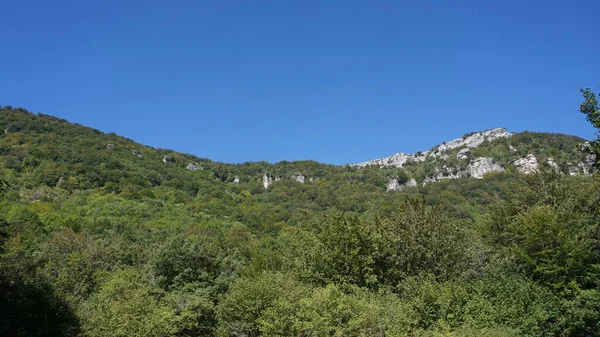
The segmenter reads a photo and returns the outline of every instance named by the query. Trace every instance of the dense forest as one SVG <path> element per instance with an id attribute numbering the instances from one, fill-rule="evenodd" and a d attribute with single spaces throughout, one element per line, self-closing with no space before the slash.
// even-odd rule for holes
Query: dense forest
<path id="1" fill-rule="evenodd" d="M 505 171 L 486 175 L 483 179 L 466 178 L 422 184 L 423 179 L 441 164 L 462 165 L 452 152 L 446 161 L 430 161 L 401 168 L 339 166 L 307 161 L 296 162 L 225 164 L 173 151 L 148 147 L 114 134 L 108 134 L 47 115 L 7 106 L 0 108 L 0 336 L 547 336 L 600 336 L 600 180 L 597 174 L 575 176 L 542 164 L 536 173 L 524 175 L 509 167 L 514 159 L 533 152 L 539 158 L 553 157 L 560 165 L 585 158 L 579 137 L 526 131 L 509 138 L 486 142 L 472 150 L 479 156 L 488 155 L 509 168 Z M 586 95 L 581 109 L 592 123 L 600 119 L 595 95 Z M 420 184 L 390 193 L 385 188 L 391 176 L 403 182 L 415 178 Z M 268 175 L 274 181 L 266 189 L 262 179 Z M 587 150 L 598 149 L 596 141 Z"/>

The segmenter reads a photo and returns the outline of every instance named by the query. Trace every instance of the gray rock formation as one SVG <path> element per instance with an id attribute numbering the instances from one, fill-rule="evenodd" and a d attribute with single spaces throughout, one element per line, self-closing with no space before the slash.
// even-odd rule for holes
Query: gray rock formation
<path id="1" fill-rule="evenodd" d="M 504 172 L 505 168 L 494 162 L 493 158 L 483 157 L 479 157 L 471 161 L 465 170 L 461 170 L 457 167 L 450 167 L 445 165 L 435 170 L 435 172 L 432 176 L 426 177 L 424 184 L 432 182 L 437 182 L 446 179 L 457 179 L 471 177 L 480 179 L 484 177 L 484 175 L 493 172 Z"/>
<path id="2" fill-rule="evenodd" d="M 513 147 L 513 146 L 509 144 L 509 150 L 512 152 L 517 152 L 517 149 Z"/>
<path id="3" fill-rule="evenodd" d="M 536 172 L 538 169 L 538 162 L 536 157 L 532 154 L 529 154 L 525 156 L 514 161 L 513 162 L 519 172 L 524 174 L 528 174 Z"/>
<path id="4" fill-rule="evenodd" d="M 391 191 L 397 191 L 401 190 L 401 185 L 399 184 L 397 179 L 393 178 L 394 179 L 389 179 L 387 185 L 386 189 L 388 192 Z"/>
<path id="5" fill-rule="evenodd" d="M 552 157 L 547 157 L 544 161 L 544 163 L 550 167 L 552 167 L 557 173 L 561 171 L 560 170 L 559 166 L 554 160 Z"/>
<path id="6" fill-rule="evenodd" d="M 268 188 L 272 183 L 272 179 L 266 173 L 263 175 L 262 182 L 265 189 L 269 189 Z"/>
<path id="7" fill-rule="evenodd" d="M 578 175 L 580 172 L 579 168 L 577 166 L 570 162 L 568 162 L 566 163 L 567 169 L 567 171 L 571 176 Z"/>
<path id="8" fill-rule="evenodd" d="M 239 183 L 240 182 L 240 178 L 237 176 L 235 176 L 233 182 L 234 183 Z"/>
<path id="9" fill-rule="evenodd" d="M 462 138 L 457 138 L 438 146 L 432 151 L 431 156 L 440 156 L 444 152 L 457 148 L 464 147 L 474 148 L 480 145 L 485 141 L 492 141 L 496 139 L 502 138 L 506 138 L 510 137 L 514 134 L 509 132 L 503 128 L 496 128 L 494 129 L 488 130 L 481 132 L 477 132 Z"/>
<path id="10" fill-rule="evenodd" d="M 140 152 L 133 150 L 132 153 L 134 155 L 138 157 L 138 158 L 142 158 L 143 156 Z"/>
<path id="11" fill-rule="evenodd" d="M 176 162 L 175 158 L 165 155 L 162 160 L 163 163 L 166 164 L 171 164 Z"/>
<path id="12" fill-rule="evenodd" d="M 115 147 L 114 144 L 109 143 L 107 144 L 106 145 L 106 149 L 113 149 Z"/>
<path id="13" fill-rule="evenodd" d="M 447 158 L 446 152 L 450 150 L 463 147 L 470 148 L 477 147 L 485 141 L 492 141 L 496 139 L 510 137 L 514 134 L 507 131 L 503 128 L 497 128 L 488 130 L 471 134 L 462 138 L 458 138 L 434 147 L 433 150 L 424 152 L 419 152 L 415 154 L 397 153 L 389 157 L 372 160 L 352 165 L 362 167 L 369 165 L 372 165 L 382 167 L 386 166 L 403 167 L 413 162 L 423 162 L 429 157 L 445 159 Z"/>
<path id="14" fill-rule="evenodd" d="M 295 172 L 291 177 L 291 178 L 300 183 L 304 184 L 305 180 L 305 176 L 304 176 L 299 172 Z"/>
<path id="15" fill-rule="evenodd" d="M 404 184 L 399 184 L 397 179 L 395 178 L 390 178 L 388 182 L 386 190 L 389 191 L 402 191 L 404 188 L 417 186 L 417 182 L 415 179 L 411 179 Z"/>
<path id="16" fill-rule="evenodd" d="M 196 163 L 189 163 L 186 168 L 189 170 L 193 171 L 202 170 L 204 169 Z"/>
<path id="17" fill-rule="evenodd" d="M 492 158 L 484 157 L 480 157 L 470 162 L 466 170 L 466 176 L 472 177 L 480 179 L 484 177 L 484 175 L 493 172 L 504 172 L 504 168 L 498 164 L 494 162 Z"/>
<path id="18" fill-rule="evenodd" d="M 382 167 L 389 166 L 402 167 L 413 162 L 421 162 L 426 159 L 429 152 L 419 154 L 415 154 L 397 153 L 389 157 L 377 159 L 369 161 L 356 164 L 356 166 L 363 167 L 368 165 L 372 165 Z"/>
<path id="19" fill-rule="evenodd" d="M 436 168 L 433 175 L 425 178 L 424 184 L 432 182 L 437 182 L 446 179 L 457 179 L 462 178 L 466 176 L 466 172 L 461 170 L 457 167 L 449 167 L 444 165 L 440 168 Z"/>
<path id="20" fill-rule="evenodd" d="M 471 155 L 471 151 L 470 148 L 467 147 L 462 149 L 457 153 L 457 159 L 461 160 L 465 159 L 469 159 Z"/>

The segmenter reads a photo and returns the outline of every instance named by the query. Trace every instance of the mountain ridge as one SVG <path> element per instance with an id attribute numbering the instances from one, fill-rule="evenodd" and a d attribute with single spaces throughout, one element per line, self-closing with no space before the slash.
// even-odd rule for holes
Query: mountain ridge
<path id="1" fill-rule="evenodd" d="M 68 141 L 88 148 L 93 152 L 57 153 L 51 157 L 67 156 L 62 161 L 73 161 L 72 157 L 104 157 L 93 161 L 97 165 L 105 165 L 117 159 L 122 162 L 109 165 L 117 167 L 132 167 L 146 162 L 153 172 L 145 175 L 151 176 L 172 166 L 190 172 L 205 172 L 200 174 L 215 175 L 220 181 L 237 183 L 250 179 L 267 189 L 274 183 L 289 179 L 301 184 L 308 184 L 320 179 L 330 179 L 332 174 L 338 174 L 346 170 L 362 170 L 372 165 L 381 171 L 377 174 L 382 180 L 378 185 L 389 190 L 389 186 L 398 186 L 392 190 L 400 190 L 404 187 L 443 180 L 472 177 L 481 178 L 488 173 L 515 170 L 524 174 L 537 170 L 538 162 L 547 162 L 570 174 L 588 174 L 591 170 L 589 163 L 591 159 L 580 156 L 578 148 L 585 140 L 580 137 L 558 134 L 527 132 L 515 133 L 509 132 L 504 128 L 496 128 L 467 134 L 435 146 L 430 150 L 413 154 L 399 153 L 386 157 L 356 164 L 336 165 L 311 161 L 283 161 L 272 163 L 258 161 L 234 164 L 213 161 L 209 159 L 165 149 L 159 149 L 137 143 L 133 140 L 78 124 L 71 123 L 63 119 L 43 114 L 34 114 L 20 108 L 13 109 L 5 106 L 2 110 L 0 126 L 4 132 L 0 135 L 0 139 L 8 137 L 13 133 L 38 134 L 40 138 L 35 143 L 46 143 L 45 148 L 58 141 Z M 26 160 L 27 155 L 12 145 L 4 146 L 5 166 L 18 165 L 10 162 Z M 52 181 L 64 180 L 68 178 L 64 174 Z M 384 168 L 402 170 L 388 173 Z M 71 150 L 65 147 L 60 151 Z M 545 147 L 551 150 L 544 152 Z"/>

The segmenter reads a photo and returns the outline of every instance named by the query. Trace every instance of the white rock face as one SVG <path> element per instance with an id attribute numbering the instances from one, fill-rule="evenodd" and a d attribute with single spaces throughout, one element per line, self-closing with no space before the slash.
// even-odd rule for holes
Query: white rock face
<path id="1" fill-rule="evenodd" d="M 560 169 L 558 165 L 554 160 L 552 157 L 549 157 L 544 160 L 545 164 L 553 168 L 557 173 L 561 170 Z"/>
<path id="2" fill-rule="evenodd" d="M 239 183 L 240 182 L 240 178 L 237 176 L 235 176 L 233 182 L 234 183 Z"/>
<path id="3" fill-rule="evenodd" d="M 195 163 L 189 163 L 186 168 L 189 170 L 193 171 L 202 170 L 203 170 L 203 168 L 197 164 Z"/>
<path id="4" fill-rule="evenodd" d="M 436 168 L 433 176 L 427 177 L 425 179 L 424 184 L 432 182 L 437 182 L 446 179 L 457 179 L 465 177 L 466 173 L 465 171 L 461 171 L 456 167 L 449 167 L 444 165 L 440 168 Z"/>
<path id="5" fill-rule="evenodd" d="M 132 150 L 132 154 L 138 157 L 138 158 L 142 158 L 144 156 L 139 152 L 134 150 L 133 152 Z"/>
<path id="6" fill-rule="evenodd" d="M 480 179 L 484 177 L 485 174 L 493 172 L 504 172 L 505 168 L 494 162 L 493 158 L 484 157 L 480 157 L 471 161 L 465 170 L 461 170 L 457 167 L 449 167 L 445 165 L 438 169 L 436 169 L 434 175 L 426 177 L 424 184 L 432 182 L 437 182 L 446 179 L 457 179 L 471 177 Z"/>
<path id="7" fill-rule="evenodd" d="M 517 149 L 513 147 L 513 146 L 509 144 L 509 150 L 512 152 L 516 152 L 517 150 Z"/>
<path id="8" fill-rule="evenodd" d="M 162 160 L 163 163 L 165 164 L 174 163 L 176 162 L 174 158 L 170 157 L 165 155 Z"/>
<path id="9" fill-rule="evenodd" d="M 572 163 L 570 162 L 566 162 L 568 174 L 572 176 L 577 175 L 580 173 L 579 170 L 579 168 Z"/>
<path id="10" fill-rule="evenodd" d="M 463 138 L 457 138 L 436 147 L 431 154 L 433 156 L 440 156 L 444 152 L 457 148 L 462 147 L 467 147 L 471 148 L 476 147 L 480 145 L 485 141 L 492 141 L 499 138 L 506 138 L 510 137 L 514 134 L 509 132 L 503 128 L 496 128 L 494 129 L 488 130 L 481 132 L 477 132 Z"/>
<path id="11" fill-rule="evenodd" d="M 419 155 L 402 153 L 397 153 L 389 157 L 382 158 L 360 163 L 354 165 L 362 167 L 369 165 L 372 165 L 382 167 L 389 166 L 402 167 L 409 163 L 416 162 L 421 162 L 426 159 L 429 152 L 426 152 Z"/>
<path id="12" fill-rule="evenodd" d="M 290 177 L 300 183 L 304 184 L 306 178 L 300 172 L 296 172 Z"/>
<path id="13" fill-rule="evenodd" d="M 462 160 L 462 159 L 466 159 L 470 158 L 471 154 L 470 148 L 467 147 L 460 150 L 459 151 L 457 154 L 457 159 Z"/>
<path id="14" fill-rule="evenodd" d="M 518 159 L 513 162 L 519 172 L 525 174 L 530 174 L 536 172 L 538 169 L 538 162 L 536 157 L 532 154 L 529 154 L 526 156 Z"/>
<path id="15" fill-rule="evenodd" d="M 389 179 L 386 190 L 389 192 L 390 191 L 396 191 L 401 190 L 401 186 L 398 182 L 398 180 L 394 178 L 395 179 Z"/>
<path id="16" fill-rule="evenodd" d="M 114 148 L 114 144 L 109 143 L 107 144 L 106 145 L 106 149 L 112 149 Z"/>
<path id="17" fill-rule="evenodd" d="M 388 181 L 387 187 L 387 191 L 402 191 L 404 188 L 417 186 L 417 182 L 415 179 L 411 179 L 404 184 L 399 184 L 397 179 L 393 178 Z"/>
<path id="18" fill-rule="evenodd" d="M 466 170 L 467 176 L 468 176 L 480 179 L 484 177 L 484 175 L 493 172 L 504 172 L 505 169 L 501 166 L 494 162 L 492 158 L 484 157 L 480 157 L 470 162 Z"/>
<path id="19" fill-rule="evenodd" d="M 265 189 L 269 189 L 268 188 L 272 183 L 272 179 L 266 173 L 263 175 L 262 182 Z"/>
<path id="20" fill-rule="evenodd" d="M 480 132 L 474 133 L 463 138 L 458 138 L 437 146 L 433 150 L 415 154 L 397 153 L 389 157 L 372 160 L 356 164 L 353 166 L 363 167 L 368 165 L 372 165 L 382 167 L 386 166 L 403 167 L 412 162 L 420 162 L 424 161 L 429 157 L 440 158 L 444 159 L 447 158 L 446 152 L 453 149 L 462 147 L 473 148 L 478 146 L 485 141 L 492 141 L 496 139 L 510 137 L 514 134 L 507 131 L 503 128 L 496 128 Z"/>

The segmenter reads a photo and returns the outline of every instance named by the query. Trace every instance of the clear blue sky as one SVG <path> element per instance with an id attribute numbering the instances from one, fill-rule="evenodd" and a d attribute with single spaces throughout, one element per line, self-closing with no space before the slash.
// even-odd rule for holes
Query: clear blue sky
<path id="1" fill-rule="evenodd" d="M 591 87 L 600 92 L 600 0 L 418 1 L 279 1 L 45 1 L 0 1 L 2 17 L 0 64 L 0 103 L 57 116 L 108 132 L 114 132 L 147 145 L 168 148 L 226 162 L 312 159 L 335 164 L 351 163 L 402 152 L 415 152 L 472 131 L 502 126 L 512 131 L 528 130 L 567 133 L 592 139 L 594 132 L 577 109 L 581 99 L 579 87 Z"/>

